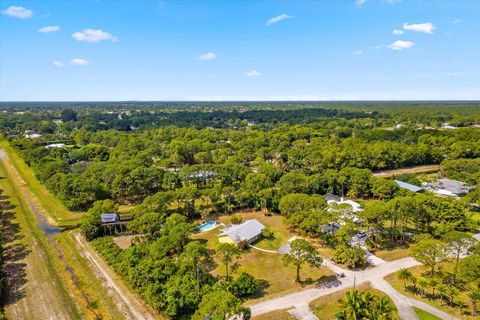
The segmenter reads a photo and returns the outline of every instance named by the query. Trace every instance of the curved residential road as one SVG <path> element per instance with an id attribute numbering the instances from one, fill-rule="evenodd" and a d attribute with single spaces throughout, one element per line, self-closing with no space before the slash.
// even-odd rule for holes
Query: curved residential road
<path id="1" fill-rule="evenodd" d="M 382 291 L 389 296 L 397 307 L 398 313 L 401 319 L 417 319 L 416 313 L 414 311 L 412 307 L 416 307 L 424 310 L 442 319 L 447 320 L 453 320 L 457 319 L 457 318 L 432 306 L 428 304 L 412 298 L 403 295 L 396 290 L 385 280 L 381 279 L 382 280 L 376 280 L 372 282 L 372 286 L 376 289 Z"/>
<path id="2" fill-rule="evenodd" d="M 392 300 L 396 306 L 401 319 L 409 320 L 418 318 L 411 306 L 418 307 L 443 319 L 452 320 L 456 318 L 434 307 L 420 301 L 404 296 L 394 289 L 384 278 L 387 275 L 397 271 L 402 268 L 408 268 L 421 264 L 411 257 L 407 257 L 393 261 L 380 264 L 374 268 L 361 271 L 353 271 L 343 269 L 325 259 L 323 265 L 336 273 L 345 273 L 345 277 L 336 280 L 332 282 L 298 292 L 250 305 L 252 316 L 255 316 L 280 309 L 292 308 L 300 314 L 305 315 L 304 319 L 314 319 L 308 312 L 308 304 L 312 301 L 320 297 L 369 282 L 373 287 L 386 293 Z"/>

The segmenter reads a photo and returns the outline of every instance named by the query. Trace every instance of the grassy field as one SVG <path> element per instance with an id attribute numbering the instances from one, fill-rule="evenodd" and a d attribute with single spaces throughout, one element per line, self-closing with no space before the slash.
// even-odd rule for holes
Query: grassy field
<path id="1" fill-rule="evenodd" d="M 413 308 L 416 314 L 419 319 L 420 320 L 442 320 L 442 319 L 421 309 L 415 307 Z"/>
<path id="2" fill-rule="evenodd" d="M 478 224 L 480 224 L 480 212 L 475 212 L 473 213 L 472 214 L 471 219 L 477 223 Z"/>
<path id="3" fill-rule="evenodd" d="M 29 206 L 33 206 L 43 214 L 47 212 L 44 202 L 38 200 L 43 193 L 55 198 L 31 175 L 31 184 L 38 187 L 34 190 L 29 189 L 30 184 L 22 183 L 23 178 L 13 175 L 18 173 L 9 162 L 5 163 L 10 166 L 7 172 L 4 162 L 0 161 L 0 176 L 8 176 L 8 179 L 0 179 L 0 185 L 5 191 L 16 196 L 10 198 L 15 200 L 19 218 L 25 221 L 21 224 L 22 236 L 32 249 L 31 258 L 27 262 L 29 273 L 35 276 L 26 283 L 26 294 L 24 300 L 18 308 L 23 312 L 19 317 L 15 310 L 11 318 L 26 319 L 36 319 L 49 318 L 41 312 L 43 304 L 51 310 L 47 312 L 55 312 L 63 319 L 94 319 L 97 315 L 104 319 L 119 319 L 124 318 L 114 302 L 110 297 L 108 290 L 92 271 L 87 262 L 77 251 L 74 240 L 69 232 L 65 231 L 54 236 L 46 237 L 36 224 L 36 216 L 29 210 Z M 56 310 L 65 305 L 69 306 L 71 315 L 67 314 L 65 310 Z M 51 299 L 55 299 L 51 306 L 47 304 Z M 41 249 L 38 253 L 34 250 L 37 246 Z M 36 282 L 37 279 L 42 281 L 40 285 Z M 55 204 L 48 208 L 56 208 Z M 27 202 L 26 194 L 29 198 Z"/>
<path id="4" fill-rule="evenodd" d="M 430 296 L 424 296 L 419 294 L 415 294 L 409 290 L 405 290 L 404 284 L 403 280 L 399 279 L 397 272 L 387 276 L 385 279 L 398 291 L 403 294 L 409 297 L 422 301 L 431 305 L 441 310 L 456 316 L 463 319 L 477 319 L 473 316 L 461 314 L 460 309 L 446 304 L 441 298 L 431 299 Z M 417 266 L 409 269 L 412 273 L 418 280 L 426 270 L 424 266 Z M 468 294 L 467 290 L 459 290 L 459 294 L 455 297 L 455 301 L 461 300 L 468 304 Z M 449 262 L 444 262 L 439 265 L 438 269 L 451 272 L 453 269 L 453 263 Z M 428 288 L 426 292 L 430 293 L 432 289 Z M 427 274 L 424 278 L 428 278 Z"/>
<path id="5" fill-rule="evenodd" d="M 5 239 L 4 251 L 5 259 L 6 294 L 4 298 L 6 315 L 10 319 L 42 319 L 50 318 L 53 313 L 55 318 L 74 319 L 86 318 L 80 312 L 71 295 L 68 287 L 63 280 L 62 270 L 59 266 L 55 250 L 47 239 L 35 224 L 35 217 L 26 203 L 22 193 L 17 189 L 12 177 L 5 168 L 4 163 L 0 161 L 0 187 L 3 191 L 2 198 L 3 203 L 9 202 L 12 206 L 2 213 L 2 223 L 4 227 Z"/>
<path id="6" fill-rule="evenodd" d="M 55 236 L 55 240 L 58 245 L 57 249 L 62 253 L 63 257 L 62 261 L 74 273 L 74 282 L 70 273 L 70 290 L 76 291 L 78 296 L 82 297 L 81 302 L 86 309 L 91 309 L 91 314 L 98 314 L 103 319 L 122 319 L 123 315 L 119 312 L 115 302 L 112 299 L 101 281 L 94 275 L 87 261 L 79 253 L 72 235 L 73 231 L 66 231 Z"/>
<path id="7" fill-rule="evenodd" d="M 264 252 L 250 248 L 240 254 L 240 258 L 235 261 L 240 265 L 235 274 L 237 275 L 243 272 L 248 272 L 261 281 L 262 285 L 262 290 L 257 295 L 252 297 L 251 300 L 275 296 L 298 290 L 303 287 L 313 285 L 333 275 L 331 271 L 325 268 L 312 268 L 306 265 L 302 267 L 301 274 L 302 283 L 295 283 L 295 268 L 292 266 L 284 266 L 281 254 Z M 244 220 L 256 218 L 266 226 L 276 231 L 278 237 L 287 241 L 291 235 L 283 225 L 282 216 L 274 216 L 266 217 L 262 214 L 258 212 L 243 212 L 241 214 Z M 219 228 L 194 235 L 194 238 L 207 241 L 207 246 L 211 249 L 215 249 L 219 247 L 218 235 L 220 232 Z M 219 262 L 213 274 L 225 276 L 225 266 Z M 224 216 L 218 219 L 221 222 L 229 222 L 229 216 Z M 272 248 L 281 242 L 278 240 L 276 245 L 263 243 L 265 247 L 271 246 Z"/>
<path id="8" fill-rule="evenodd" d="M 386 261 L 393 261 L 399 259 L 404 258 L 409 256 L 409 245 L 407 244 L 400 244 L 389 242 L 385 242 L 375 253 L 375 255 L 380 258 Z"/>
<path id="9" fill-rule="evenodd" d="M 264 314 L 252 317 L 252 320 L 288 320 L 295 319 L 288 313 L 288 309 L 280 309 L 282 310 L 277 310 Z"/>
<path id="10" fill-rule="evenodd" d="M 8 143 L 8 142 L 4 140 L 0 142 L 0 147 L 4 150 L 7 155 L 6 161 L 8 161 L 7 165 L 11 165 L 17 170 L 13 179 L 19 179 L 23 186 L 29 188 L 36 196 L 48 213 L 47 219 L 50 224 L 60 226 L 74 226 L 80 224 L 83 214 L 80 212 L 73 212 L 69 210 L 52 194 L 41 184 L 35 176 L 31 168 L 25 163 Z"/>
<path id="11" fill-rule="evenodd" d="M 319 298 L 311 302 L 310 306 L 316 316 L 321 320 L 325 320 L 336 319 L 336 313 L 342 309 L 342 305 L 341 300 L 345 294 L 349 290 L 342 290 Z M 369 285 L 365 284 L 358 287 L 359 291 L 367 291 L 378 296 L 382 297 L 387 296 L 382 292 L 372 288 Z"/>

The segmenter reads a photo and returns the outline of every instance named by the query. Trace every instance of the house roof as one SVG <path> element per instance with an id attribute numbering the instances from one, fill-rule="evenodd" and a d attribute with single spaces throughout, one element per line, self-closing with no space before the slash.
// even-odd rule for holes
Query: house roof
<path id="1" fill-rule="evenodd" d="M 108 223 L 115 222 L 119 220 L 118 214 L 116 213 L 104 213 L 102 214 L 101 215 L 101 219 L 102 223 Z"/>
<path id="2" fill-rule="evenodd" d="M 416 192 L 423 190 L 423 188 L 406 182 L 398 180 L 394 180 L 398 185 L 401 188 L 407 189 L 411 191 Z"/>
<path id="3" fill-rule="evenodd" d="M 248 220 L 238 225 L 231 225 L 224 228 L 219 236 L 227 236 L 237 243 L 244 241 L 248 241 L 257 236 L 261 233 L 265 226 L 258 221 L 254 219 Z"/>
<path id="4" fill-rule="evenodd" d="M 437 183 L 433 183 L 432 186 L 436 189 L 442 189 L 448 191 L 449 193 L 458 195 L 467 193 L 476 187 L 468 186 L 467 187 L 466 183 L 460 181 L 449 179 L 438 179 Z"/>

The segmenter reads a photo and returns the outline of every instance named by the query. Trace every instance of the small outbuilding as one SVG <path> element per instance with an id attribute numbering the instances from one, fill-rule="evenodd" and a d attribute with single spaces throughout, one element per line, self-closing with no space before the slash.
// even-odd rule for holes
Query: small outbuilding
<path id="1" fill-rule="evenodd" d="M 243 241 L 249 244 L 260 238 L 263 229 L 266 227 L 256 219 L 251 219 L 253 220 L 248 220 L 240 224 L 236 225 L 229 225 L 223 228 L 221 233 L 219 236 L 219 242 L 224 243 L 241 244 Z"/>
<path id="2" fill-rule="evenodd" d="M 102 214 L 101 215 L 101 222 L 105 224 L 109 223 L 113 223 L 121 221 L 120 220 L 120 218 L 118 214 L 116 213 L 104 213 Z"/>

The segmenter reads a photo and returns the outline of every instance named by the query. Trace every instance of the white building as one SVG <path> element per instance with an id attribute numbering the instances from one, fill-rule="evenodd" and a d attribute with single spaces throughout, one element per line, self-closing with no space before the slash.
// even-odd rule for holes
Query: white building
<path id="1" fill-rule="evenodd" d="M 254 219 L 245 221 L 241 224 L 235 225 L 229 225 L 222 229 L 222 232 L 219 236 L 219 242 L 224 243 L 232 243 L 239 244 L 245 242 L 249 244 L 255 241 L 260 237 L 265 226 L 258 221 Z"/>

